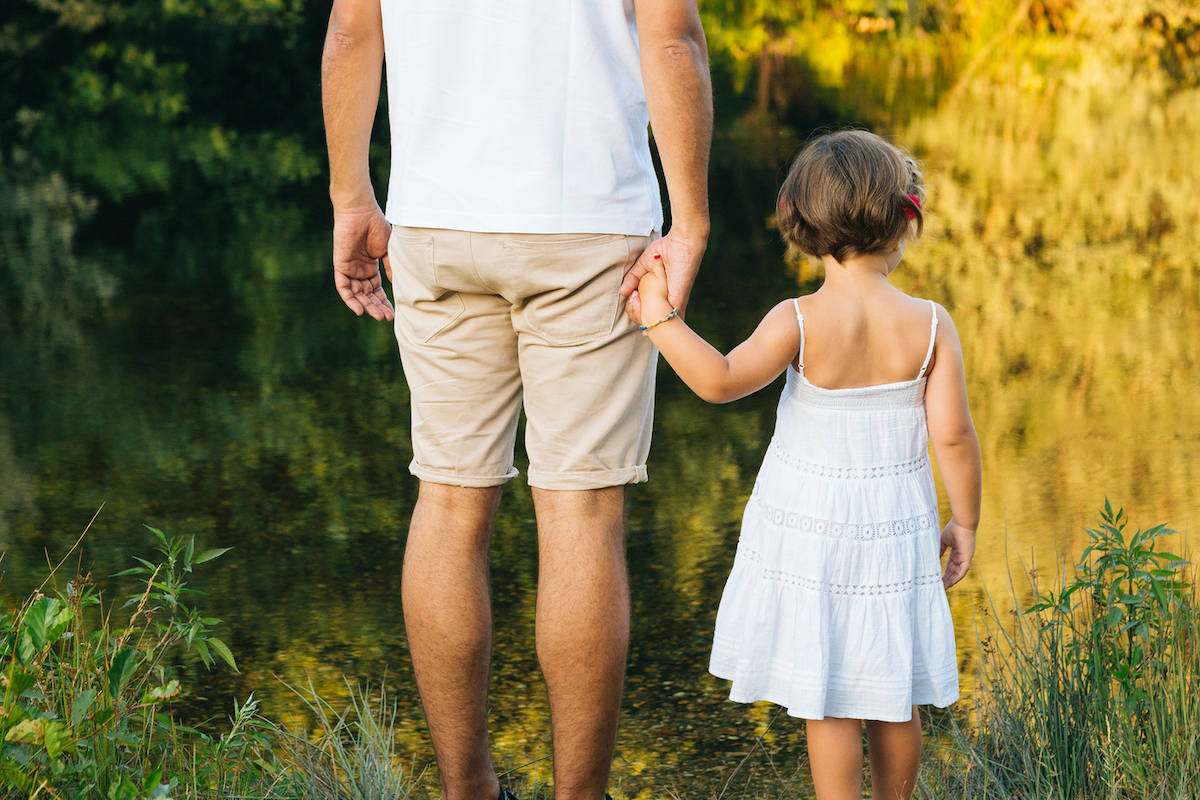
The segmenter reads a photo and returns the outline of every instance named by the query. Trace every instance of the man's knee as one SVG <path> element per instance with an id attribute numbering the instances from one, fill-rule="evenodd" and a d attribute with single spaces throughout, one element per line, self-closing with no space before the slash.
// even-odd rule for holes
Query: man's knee
<path id="1" fill-rule="evenodd" d="M 479 518 L 490 519 L 495 513 L 502 491 L 502 486 L 478 487 L 469 487 L 444 484 L 422 480 L 419 484 L 418 503 L 421 511 L 441 515 L 460 518 L 464 520 Z"/>
<path id="2" fill-rule="evenodd" d="M 614 520 L 619 523 L 623 518 L 625 490 L 624 484 L 594 489 L 570 490 L 555 490 L 532 487 L 531 492 L 540 525 L 562 519 L 579 520 L 593 520 L 598 524 L 611 524 Z"/>

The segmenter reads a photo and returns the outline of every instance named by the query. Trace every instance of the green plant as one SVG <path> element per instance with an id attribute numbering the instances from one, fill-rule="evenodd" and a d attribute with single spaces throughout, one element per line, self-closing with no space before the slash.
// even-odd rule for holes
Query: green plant
<path id="1" fill-rule="evenodd" d="M 200 592 L 189 586 L 188 577 L 194 567 L 223 555 L 228 547 L 196 553 L 193 537 L 169 537 L 152 527 L 160 560 L 157 564 L 138 558 L 139 565 L 120 574 L 140 577 L 143 588 L 124 605 L 134 607 L 125 625 L 118 625 L 87 574 L 79 574 L 62 589 L 38 590 L 14 613 L 0 617 L 0 682 L 4 691 L 0 713 L 0 788 L 5 794 L 63 798 L 96 797 L 117 800 L 169 797 L 180 782 L 169 769 L 182 749 L 179 743 L 195 732 L 176 723 L 167 706 L 182 692 L 175 661 L 191 652 L 210 668 L 218 658 L 236 670 L 236 663 L 228 647 L 211 633 L 220 620 L 201 616 L 188 601 Z M 210 749 L 218 754 L 233 741 L 222 738 Z M 250 701 L 238 711 L 256 708 Z M 54 578 L 53 570 L 42 589 Z"/>
<path id="2" fill-rule="evenodd" d="M 983 621 L 981 683 L 972 730 L 953 722 L 942 733 L 921 778 L 922 796 L 944 798 L 1058 800 L 1114 798 L 1193 798 L 1200 775 L 1200 639 L 1196 593 L 1182 572 L 1187 561 L 1158 547 L 1158 539 L 1173 532 L 1161 525 L 1128 533 L 1125 514 L 1105 500 L 1098 527 L 1087 531 L 1089 542 L 1062 588 L 1037 595 L 1037 600 L 1024 609 L 1013 590 L 1015 608 L 1010 626 L 998 620 L 993 608 Z"/>
<path id="3" fill-rule="evenodd" d="M 228 730 L 215 737 L 200 729 L 181 729 L 186 735 L 178 738 L 171 746 L 170 760 L 174 763 L 179 785 L 178 796 L 193 798 L 238 798 L 242 800 L 269 800 L 273 798 L 293 798 L 285 769 L 276 756 L 278 740 L 274 726 L 260 715 L 258 699 L 251 694 L 243 703 L 235 702 Z"/>
<path id="4" fill-rule="evenodd" d="M 340 713 L 310 685 L 306 691 L 290 687 L 302 700 L 316 719 L 319 734 L 313 738 L 277 729 L 291 766 L 291 779 L 300 800 L 406 800 L 421 777 L 404 766 L 395 750 L 396 703 L 381 689 L 373 703 L 369 687 L 358 689 L 348 685 L 350 705 Z"/>
<path id="5" fill-rule="evenodd" d="M 1057 593 L 1050 591 L 1025 613 L 1046 615 L 1044 626 L 1056 626 L 1073 634 L 1079 614 L 1085 614 L 1088 622 L 1081 635 L 1066 636 L 1073 658 L 1090 666 L 1096 690 L 1102 693 L 1101 702 L 1107 702 L 1110 693 L 1132 723 L 1144 719 L 1151 702 L 1151 691 L 1159 672 L 1174 651 L 1185 644 L 1180 638 L 1196 619 L 1196 609 L 1189 603 L 1188 585 L 1179 574 L 1186 561 L 1177 555 L 1156 549 L 1159 537 L 1175 533 L 1161 524 L 1126 536 L 1127 519 L 1122 508 L 1115 511 L 1106 497 L 1098 528 L 1086 530 L 1090 540 L 1075 567 L 1075 578 Z"/>

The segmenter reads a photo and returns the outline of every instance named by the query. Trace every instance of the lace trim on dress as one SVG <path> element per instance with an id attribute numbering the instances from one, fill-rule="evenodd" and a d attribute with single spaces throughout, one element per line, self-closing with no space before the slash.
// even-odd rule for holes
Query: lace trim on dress
<path id="1" fill-rule="evenodd" d="M 773 569 L 760 566 L 758 572 L 763 579 L 778 583 L 793 585 L 809 590 L 838 595 L 867 596 L 876 596 L 902 593 L 912 589 L 941 583 L 942 579 L 940 572 L 935 572 L 896 582 L 881 584 L 867 584 L 833 583 L 779 569 Z M 739 548 L 738 558 L 760 565 L 762 561 L 758 551 L 747 547 Z"/>
<path id="2" fill-rule="evenodd" d="M 861 540 L 869 540 L 908 535 L 933 529 L 940 520 L 936 511 L 920 514 L 913 517 L 875 523 L 852 523 L 836 521 L 804 515 L 772 505 L 756 495 L 752 495 L 752 500 L 766 520 L 774 525 L 823 536 Z"/>
<path id="3" fill-rule="evenodd" d="M 777 439 L 773 439 L 768 451 L 781 461 L 797 471 L 816 476 L 839 479 L 868 479 L 894 476 L 922 471 L 928 466 L 928 455 L 924 453 L 916 458 L 894 464 L 863 467 L 837 467 L 809 462 L 799 458 L 786 450 Z"/>

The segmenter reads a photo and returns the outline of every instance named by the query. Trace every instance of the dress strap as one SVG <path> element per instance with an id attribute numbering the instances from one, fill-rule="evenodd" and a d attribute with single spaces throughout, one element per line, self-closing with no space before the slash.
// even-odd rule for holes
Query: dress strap
<path id="1" fill-rule="evenodd" d="M 798 302 L 798 298 L 793 298 L 793 303 L 799 328 L 800 336 L 800 346 L 797 361 L 801 373 L 803 373 L 804 367 L 805 331 L 804 330 L 804 319 L 800 310 Z"/>
<path id="2" fill-rule="evenodd" d="M 936 305 L 933 300 L 929 300 L 931 311 L 931 328 L 929 346 L 923 363 L 917 378 L 919 380 L 925 376 L 930 361 L 933 353 L 936 337 L 938 319 Z"/>

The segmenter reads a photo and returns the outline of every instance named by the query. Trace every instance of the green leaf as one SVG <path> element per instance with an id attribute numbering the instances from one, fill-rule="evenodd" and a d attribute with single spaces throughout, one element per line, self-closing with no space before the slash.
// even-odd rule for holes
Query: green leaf
<path id="1" fill-rule="evenodd" d="M 144 791 L 148 792 L 153 788 L 159 785 L 161 781 L 162 772 L 161 768 L 152 771 L 147 775 L 142 787 Z"/>
<path id="2" fill-rule="evenodd" d="M 212 650 L 236 672 L 238 672 L 238 670 L 233 654 L 226 644 L 220 639 L 211 636 L 207 641 Z"/>
<path id="3" fill-rule="evenodd" d="M 195 640 L 195 647 L 206 667 L 211 667 L 212 661 L 212 657 L 204 640 Z"/>
<path id="4" fill-rule="evenodd" d="M 149 794 L 149 800 L 171 800 L 170 793 L 170 786 L 166 783 L 159 783 L 155 786 L 151 787 L 147 787 Z"/>
<path id="5" fill-rule="evenodd" d="M 0 759 L 0 785 L 11 786 L 22 792 L 28 793 L 32 788 L 32 782 L 29 777 L 22 768 L 12 761 L 7 759 Z"/>
<path id="6" fill-rule="evenodd" d="M 55 720 L 44 724 L 43 735 L 44 744 L 47 754 L 56 759 L 71 743 L 72 738 L 70 729 L 64 722 Z"/>
<path id="7" fill-rule="evenodd" d="M 110 694 L 114 699 L 118 699 L 126 683 L 135 671 L 137 666 L 136 651 L 130 648 L 125 648 L 118 652 L 114 657 L 108 672 Z"/>
<path id="8" fill-rule="evenodd" d="M 149 525 L 144 525 L 148 530 L 156 536 L 164 547 L 168 546 L 166 535 L 160 530 Z"/>
<path id="9" fill-rule="evenodd" d="M 77 727 L 82 723 L 91 707 L 96 695 L 96 691 L 92 689 L 87 689 L 79 693 L 73 700 L 70 718 L 70 723 L 72 727 Z"/>
<path id="10" fill-rule="evenodd" d="M 147 699 L 151 701 L 157 701 L 169 699 L 176 696 L 180 693 L 180 683 L 176 678 L 164 685 L 150 689 L 147 693 Z"/>
<path id="11" fill-rule="evenodd" d="M 25 692 L 35 684 L 36 679 L 33 674 L 17 671 L 15 663 L 6 676 L 8 681 L 7 694 L 12 697 L 17 698 L 21 697 Z"/>
<path id="12" fill-rule="evenodd" d="M 69 621 L 70 608 L 64 608 L 57 598 L 42 597 L 29 607 L 22 621 L 22 631 L 28 636 L 35 651 L 41 651 L 47 644 L 57 640 L 58 636 L 65 628 L 64 621 Z M 67 618 L 63 621 L 62 612 L 67 611 Z"/>
<path id="13" fill-rule="evenodd" d="M 5 733 L 17 724 L 30 716 L 28 711 L 24 708 L 20 706 L 13 706 L 6 716 L 0 724 L 0 729 Z"/>
<path id="14" fill-rule="evenodd" d="M 202 553 L 194 560 L 193 564 L 201 564 L 217 558 L 233 549 L 232 547 L 226 547 L 222 548 L 216 548 L 207 550 Z"/>
<path id="15" fill-rule="evenodd" d="M 141 737 L 134 732 L 127 729 L 123 725 L 116 728 L 113 732 L 106 734 L 106 738 L 121 745 L 132 748 L 138 748 L 143 746 L 143 741 Z"/>
<path id="16" fill-rule="evenodd" d="M 38 745 L 42 743 L 44 732 L 44 720 L 40 719 L 27 718 L 18 723 L 7 731 L 4 738 L 5 741 L 17 743 Z"/>

